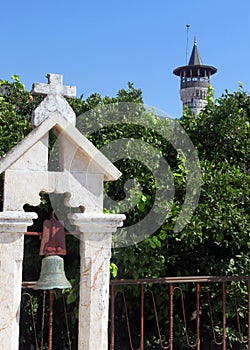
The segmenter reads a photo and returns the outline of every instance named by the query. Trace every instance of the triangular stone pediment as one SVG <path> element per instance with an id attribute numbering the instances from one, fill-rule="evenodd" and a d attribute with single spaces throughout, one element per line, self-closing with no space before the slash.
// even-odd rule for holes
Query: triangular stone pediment
<path id="1" fill-rule="evenodd" d="M 79 163 L 79 167 L 85 163 L 91 163 L 91 169 L 95 169 L 95 171 L 102 174 L 105 181 L 112 181 L 118 179 L 121 174 L 119 170 L 76 128 L 57 111 L 52 114 L 38 126 L 34 129 L 19 143 L 15 146 L 4 156 L 0 159 L 0 174 L 11 167 L 28 152 L 47 135 L 49 131 L 53 129 L 59 136 L 64 143 L 64 150 L 76 150 L 77 162 Z M 87 168 L 90 169 L 89 165 Z"/>

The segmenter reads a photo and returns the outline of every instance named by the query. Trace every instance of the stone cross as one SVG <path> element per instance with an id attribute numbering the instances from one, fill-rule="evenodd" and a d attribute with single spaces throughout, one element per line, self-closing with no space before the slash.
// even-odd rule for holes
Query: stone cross
<path id="1" fill-rule="evenodd" d="M 63 86 L 63 79 L 62 75 L 58 74 L 48 74 L 48 84 L 41 83 L 37 83 L 33 84 L 32 92 L 35 94 L 47 95 L 41 103 L 34 111 L 32 117 L 32 123 L 33 127 L 37 127 L 54 112 L 58 112 L 66 119 L 75 126 L 75 119 L 76 117 L 74 112 L 64 97 L 76 97 L 76 86 Z"/>

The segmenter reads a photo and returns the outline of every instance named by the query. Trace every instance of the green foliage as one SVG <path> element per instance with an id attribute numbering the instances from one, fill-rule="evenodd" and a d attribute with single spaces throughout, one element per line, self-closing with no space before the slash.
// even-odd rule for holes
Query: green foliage
<path id="1" fill-rule="evenodd" d="M 11 82 L 1 81 L 0 84 L 0 155 L 1 157 L 10 149 L 21 140 L 24 136 L 28 134 L 31 129 L 30 120 L 30 114 L 32 110 L 33 106 L 29 99 L 29 94 L 30 93 L 26 92 L 24 85 L 20 83 L 18 76 L 13 76 L 15 82 Z"/>
<path id="2" fill-rule="evenodd" d="M 131 278 L 198 275 L 250 275 L 250 257 L 249 253 L 250 229 L 249 215 L 250 211 L 250 166 L 249 162 L 250 142 L 249 133 L 250 111 L 250 98 L 240 85 L 238 91 L 231 93 L 225 92 L 220 99 L 214 100 L 212 89 L 210 92 L 206 108 L 195 118 L 189 111 L 185 111 L 180 121 L 195 145 L 199 156 L 202 173 L 202 186 L 199 204 L 189 224 L 180 233 L 174 233 L 173 229 L 175 221 L 180 212 L 185 194 L 186 168 L 185 159 L 181 153 L 171 163 L 174 176 L 176 189 L 175 200 L 172 207 L 172 216 L 150 237 L 135 246 L 113 251 L 112 259 L 118 267 L 118 278 Z M 235 311 L 232 307 L 228 307 L 228 334 L 230 342 L 234 342 L 238 339 L 233 327 L 235 323 Z M 244 309 L 245 287 L 239 285 L 239 309 Z M 160 289 L 156 297 L 160 304 L 165 297 Z M 220 303 L 216 300 L 218 307 L 215 311 L 216 317 L 220 317 L 221 310 Z M 218 328 L 219 334 L 222 330 Z M 187 299 L 191 298 L 186 294 Z M 180 335 L 184 332 L 180 330 Z"/>
<path id="3" fill-rule="evenodd" d="M 198 208 L 190 224 L 184 231 L 193 233 L 192 246 L 199 251 L 199 247 L 203 247 L 204 251 L 202 256 L 198 254 L 199 264 L 199 270 L 201 274 L 249 275 L 250 270 L 249 243 L 250 232 L 249 219 L 250 200 L 249 193 L 250 178 L 249 174 L 250 144 L 249 133 L 250 111 L 250 98 L 240 85 L 238 91 L 231 93 L 225 92 L 222 97 L 209 103 L 194 121 L 192 116 L 185 115 L 181 121 L 184 127 L 188 132 L 198 151 L 203 177 L 203 182 L 201 195 Z"/>

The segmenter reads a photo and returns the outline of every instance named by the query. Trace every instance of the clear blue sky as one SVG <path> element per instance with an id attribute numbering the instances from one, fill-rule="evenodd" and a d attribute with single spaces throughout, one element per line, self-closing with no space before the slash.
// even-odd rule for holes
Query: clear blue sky
<path id="1" fill-rule="evenodd" d="M 45 0 L 41 1 L 9 0 L 1 3 L 1 42 L 0 79 L 10 79 L 11 74 L 18 74 L 29 91 L 33 82 L 46 82 L 45 74 L 50 73 L 63 73 L 65 84 L 76 85 L 78 96 L 83 93 L 85 97 L 95 92 L 105 95 L 114 96 L 119 89 L 126 88 L 128 81 L 133 82 L 135 86 L 142 89 L 145 103 L 166 112 L 170 116 L 175 118 L 181 116 L 181 103 L 179 99 L 179 79 L 172 74 L 173 68 L 185 64 L 186 56 L 186 24 L 190 24 L 189 37 L 189 56 L 192 48 L 194 35 L 196 35 L 198 47 L 203 63 L 217 67 L 219 72 L 212 79 L 216 97 L 220 96 L 224 90 L 235 91 L 238 87 L 238 81 L 242 82 L 246 90 L 250 91 L 250 1 L 212 0 L 174 0 L 133 0 L 121 1 L 115 0 L 97 1 L 75 0 L 67 1 Z"/>

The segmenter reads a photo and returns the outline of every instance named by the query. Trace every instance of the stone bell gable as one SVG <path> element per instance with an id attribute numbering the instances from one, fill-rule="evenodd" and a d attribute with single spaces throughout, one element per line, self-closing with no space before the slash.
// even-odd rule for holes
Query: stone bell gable
<path id="1" fill-rule="evenodd" d="M 71 193 L 69 206 L 84 206 L 87 211 L 91 211 L 102 210 L 103 198 L 103 181 L 112 181 L 117 179 L 121 174 L 117 168 L 85 137 L 68 121 L 57 111 L 54 112 L 38 126 L 18 144 L 7 153 L 1 161 L 0 168 L 0 173 L 5 172 L 4 210 L 22 210 L 23 205 L 27 203 L 37 206 L 40 202 L 39 192 L 52 193 L 64 193 L 69 191 L 69 186 L 71 189 Z M 60 171 L 48 171 L 49 156 L 48 152 L 49 132 L 52 129 L 58 136 L 59 149 L 60 157 L 59 161 Z M 16 188 L 18 194 L 13 204 L 11 188 Z"/>
<path id="2" fill-rule="evenodd" d="M 61 74 L 48 74 L 48 84 L 36 83 L 33 87 L 33 92 L 45 95 L 44 99 L 34 112 L 32 118 L 32 124 L 34 128 L 24 139 L 0 159 L 0 173 L 4 173 L 4 195 L 3 212 L 0 213 L 0 350 L 18 350 L 19 344 L 19 319 L 21 295 L 22 273 L 22 265 L 24 249 L 24 235 L 27 230 L 27 226 L 31 226 L 38 214 L 24 212 L 23 205 L 28 204 L 35 206 L 40 204 L 40 192 L 51 193 L 66 193 L 66 205 L 70 207 L 84 207 L 81 213 L 70 215 L 69 219 L 79 232 L 80 246 L 79 325 L 78 348 L 82 350 L 107 350 L 108 309 L 109 297 L 108 292 L 112 234 L 117 228 L 122 226 L 125 216 L 121 214 L 103 214 L 103 182 L 117 180 L 121 174 L 117 168 L 85 137 L 75 128 L 75 114 L 63 96 L 71 97 L 75 96 L 75 87 L 63 86 Z M 54 170 L 50 169 L 49 142 L 50 131 L 54 132 L 57 138 L 58 167 Z"/>

